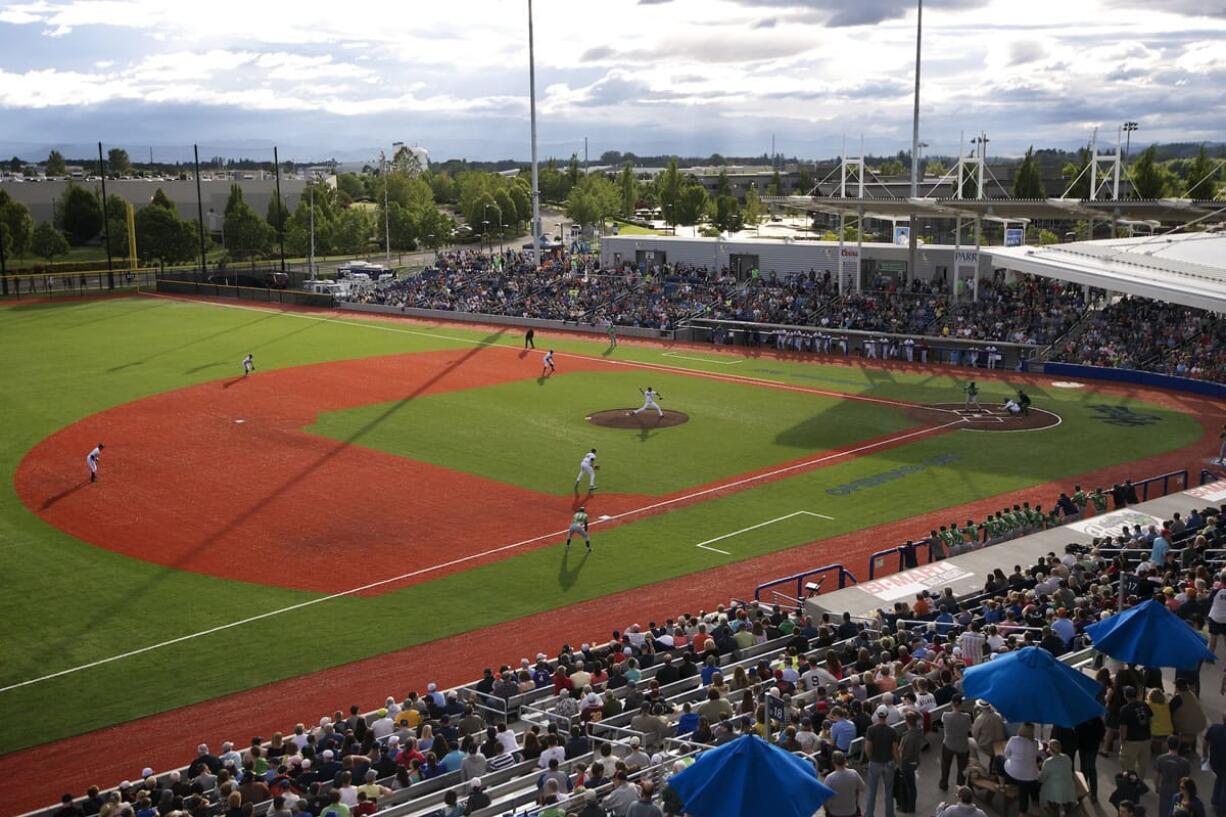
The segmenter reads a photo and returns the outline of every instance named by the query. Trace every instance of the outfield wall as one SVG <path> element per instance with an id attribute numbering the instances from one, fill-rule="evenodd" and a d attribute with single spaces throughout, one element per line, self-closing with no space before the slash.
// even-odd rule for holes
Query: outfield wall
<path id="1" fill-rule="evenodd" d="M 1043 371 L 1045 375 L 1099 380 L 1126 383 L 1194 394 L 1219 399 L 1226 399 L 1226 384 L 1180 377 L 1145 371 L 1053 362 L 1044 363 Z"/>
<path id="2" fill-rule="evenodd" d="M 338 308 L 350 311 L 403 316 L 461 323 L 479 323 L 523 328 L 546 329 L 601 335 L 607 335 L 607 327 L 592 324 L 490 314 L 414 308 L 403 308 L 386 305 L 349 302 L 338 302 Z M 674 330 L 662 330 L 618 325 L 615 333 L 620 337 L 634 337 L 654 339 L 677 340 Z"/>

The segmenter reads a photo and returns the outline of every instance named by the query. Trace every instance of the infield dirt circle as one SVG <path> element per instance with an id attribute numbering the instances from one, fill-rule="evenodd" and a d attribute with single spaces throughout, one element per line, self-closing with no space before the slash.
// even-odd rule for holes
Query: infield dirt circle
<path id="1" fill-rule="evenodd" d="M 1011 414 L 1000 405 L 986 404 L 980 409 L 966 409 L 965 403 L 940 403 L 914 407 L 908 412 L 913 418 L 925 422 L 946 422 L 960 418 L 964 424 L 963 428 L 974 431 L 1003 432 L 1040 430 L 1057 426 L 1062 422 L 1060 416 L 1048 410 L 1031 407 L 1028 414 Z"/>
<path id="2" fill-rule="evenodd" d="M 634 414 L 632 409 L 622 408 L 595 412 L 586 416 L 586 420 L 592 424 L 605 427 L 636 430 L 673 427 L 686 423 L 689 419 L 688 415 L 682 412 L 664 409 L 662 416 L 653 411 Z"/>

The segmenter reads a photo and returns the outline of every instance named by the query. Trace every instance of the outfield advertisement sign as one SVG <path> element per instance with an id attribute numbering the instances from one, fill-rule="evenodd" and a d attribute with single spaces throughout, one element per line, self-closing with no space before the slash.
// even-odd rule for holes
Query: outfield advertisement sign
<path id="1" fill-rule="evenodd" d="M 876 597 L 882 601 L 891 602 L 899 599 L 913 597 L 918 593 L 930 590 L 938 590 L 955 581 L 973 577 L 975 573 L 947 560 L 925 565 L 877 580 L 860 583 L 854 586 Z"/>
<path id="2" fill-rule="evenodd" d="M 910 240 L 910 226 L 895 226 L 893 229 L 893 243 L 896 245 L 908 245 Z"/>

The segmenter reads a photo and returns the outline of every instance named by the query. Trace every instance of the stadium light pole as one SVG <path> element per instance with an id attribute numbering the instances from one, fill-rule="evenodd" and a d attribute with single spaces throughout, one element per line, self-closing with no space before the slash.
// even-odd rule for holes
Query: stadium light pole
<path id="1" fill-rule="evenodd" d="M 1124 154 L 1124 160 L 1126 161 L 1130 152 L 1130 145 L 1131 133 L 1139 128 L 1139 124 L 1135 121 L 1128 121 L 1123 124 L 1123 129 L 1126 135 L 1126 142 Z"/>
<path id="2" fill-rule="evenodd" d="M 922 31 L 922 0 L 917 0 L 917 20 L 914 97 L 913 104 L 913 126 L 911 156 L 912 160 L 910 194 L 911 199 L 918 198 L 919 176 L 920 171 L 919 156 L 919 129 Z M 907 282 L 914 280 L 916 274 L 917 248 L 916 211 L 911 209 L 908 225 L 908 259 Z"/>
<path id="3" fill-rule="evenodd" d="M 540 258 L 539 233 L 540 213 L 540 202 L 535 94 L 534 43 L 532 0 L 528 0 L 529 77 L 530 85 L 531 168 L 532 225 L 530 230 L 532 238 L 532 261 L 534 266 L 539 266 Z"/>

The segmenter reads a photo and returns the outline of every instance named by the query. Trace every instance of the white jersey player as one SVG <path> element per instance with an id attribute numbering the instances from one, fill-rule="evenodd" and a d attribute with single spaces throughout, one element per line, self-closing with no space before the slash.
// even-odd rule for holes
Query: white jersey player
<path id="1" fill-rule="evenodd" d="M 658 415 L 662 417 L 663 413 L 662 408 L 658 405 L 657 401 L 662 399 L 662 395 L 655 391 L 650 386 L 645 390 L 640 390 L 644 398 L 644 403 L 640 408 L 628 413 L 631 415 L 637 415 L 650 408 L 654 408 Z"/>
<path id="2" fill-rule="evenodd" d="M 87 456 L 87 464 L 90 474 L 90 482 L 96 482 L 98 466 L 104 445 L 100 442 L 95 448 L 91 450 Z"/>
<path id="3" fill-rule="evenodd" d="M 596 476 L 595 471 L 599 469 L 599 465 L 596 464 L 596 449 L 593 448 L 584 456 L 580 464 L 580 470 L 575 482 L 576 489 L 586 473 L 589 479 L 589 490 L 596 490 Z"/>
<path id="4" fill-rule="evenodd" d="M 551 374 L 557 371 L 554 362 L 554 352 L 551 348 L 546 354 L 543 359 L 542 378 L 546 372 Z"/>
<path id="5" fill-rule="evenodd" d="M 243 373 L 244 377 L 255 370 L 253 359 L 253 356 L 250 352 L 242 361 Z"/>

